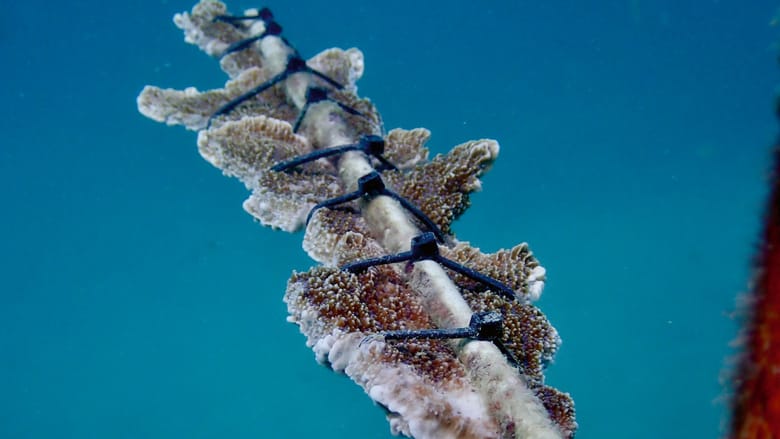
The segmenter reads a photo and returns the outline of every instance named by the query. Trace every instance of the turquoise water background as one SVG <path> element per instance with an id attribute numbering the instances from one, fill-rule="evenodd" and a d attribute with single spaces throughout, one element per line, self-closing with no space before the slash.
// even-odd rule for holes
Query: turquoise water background
<path id="1" fill-rule="evenodd" d="M 777 1 L 714 1 L 404 2 L 269 2 L 287 36 L 307 57 L 331 46 L 362 48 L 367 62 L 359 93 L 375 101 L 388 128 L 425 126 L 434 132 L 429 147 L 438 154 L 466 140 L 487 137 L 499 140 L 502 152 L 470 209 L 454 226 L 458 237 L 491 252 L 526 240 L 548 270 L 548 285 L 539 304 L 565 340 L 548 374 L 548 383 L 574 395 L 580 427 L 577 438 L 717 438 L 723 431 L 727 410 L 723 380 L 738 327 L 732 315 L 738 294 L 746 292 L 765 191 L 770 146 L 778 132 L 772 104 L 777 82 Z M 313 265 L 299 246 L 302 236 L 264 229 L 240 208 L 247 193 L 239 182 L 225 178 L 197 155 L 194 133 L 152 122 L 137 114 L 135 99 L 143 86 L 216 88 L 225 81 L 217 62 L 185 43 L 170 17 L 193 6 L 188 1 L 96 2 L 5 2 L 0 20 L 0 45 L 3 55 L 0 121 L 0 178 L 2 183 L 0 329 L 0 438 L 389 438 L 384 415 L 356 385 L 316 364 L 296 326 L 288 323 L 282 298 L 289 274 Z M 229 4 L 232 11 L 261 5 L 243 2 Z"/>

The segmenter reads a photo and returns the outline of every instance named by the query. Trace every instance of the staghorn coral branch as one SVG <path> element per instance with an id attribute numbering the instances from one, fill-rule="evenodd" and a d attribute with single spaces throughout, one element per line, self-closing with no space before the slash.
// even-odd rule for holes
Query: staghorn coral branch
<path id="1" fill-rule="evenodd" d="M 544 270 L 524 245 L 488 256 L 450 236 L 441 253 L 484 272 L 514 289 L 522 298 L 514 301 L 475 284 L 468 276 L 452 275 L 435 261 L 420 261 L 405 267 L 373 267 L 359 274 L 347 273 L 334 267 L 362 259 L 409 251 L 411 239 L 421 233 L 416 221 L 394 198 L 382 195 L 362 199 L 342 210 L 316 209 L 304 235 L 303 248 L 323 266 L 291 277 L 285 298 L 293 321 L 299 325 L 320 362 L 347 374 L 386 410 L 392 433 L 422 438 L 478 437 L 556 438 L 573 436 L 576 426 L 571 398 L 543 384 L 542 370 L 561 342 L 555 330 L 529 301 L 539 297 L 544 281 Z M 215 57 L 231 78 L 224 89 L 200 93 L 190 88 L 183 92 L 146 87 L 138 98 L 139 111 L 155 120 L 199 130 L 198 149 L 210 163 L 242 181 L 253 193 L 243 207 L 264 224 L 291 232 L 303 226 L 310 209 L 321 202 L 355 190 L 357 179 L 375 170 L 369 157 L 359 151 L 347 151 L 336 160 L 322 159 L 301 165 L 298 173 L 273 172 L 272 166 L 312 151 L 357 143 L 361 136 L 382 134 L 381 119 L 371 103 L 357 97 L 355 83 L 363 73 L 363 56 L 357 49 L 325 51 L 306 62 L 308 71 L 298 70 L 266 88 L 263 84 L 285 72 L 294 49 L 276 31 L 254 41 L 248 40 L 265 32 L 264 21 L 228 20 L 224 4 L 214 1 L 201 1 L 190 14 L 178 14 L 174 21 L 185 33 L 186 39 Z M 481 188 L 478 178 L 496 158 L 500 149 L 494 140 L 480 140 L 457 146 L 451 153 L 427 162 L 427 129 L 392 131 L 386 136 L 386 157 L 400 169 L 382 173 L 387 185 L 413 203 L 446 234 L 451 224 L 468 206 L 468 194 Z M 501 342 L 520 363 L 516 368 L 493 342 L 468 339 L 392 341 L 370 336 L 384 331 L 467 327 L 474 311 L 500 310 L 506 326 Z M 306 106 L 307 89 L 339 83 L 346 87 L 333 93 L 333 99 Z M 308 108 L 297 134 L 292 128 L 304 106 Z M 261 95 L 248 97 L 252 90 L 264 90 Z M 345 104 L 360 114 L 343 111 Z"/>

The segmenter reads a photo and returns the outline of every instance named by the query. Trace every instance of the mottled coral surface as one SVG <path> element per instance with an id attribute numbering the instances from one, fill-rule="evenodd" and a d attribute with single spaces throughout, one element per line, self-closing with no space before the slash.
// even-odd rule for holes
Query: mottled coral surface
<path id="1" fill-rule="evenodd" d="M 451 225 L 469 206 L 469 194 L 481 188 L 480 177 L 498 156 L 498 144 L 490 139 L 467 142 L 429 160 L 425 144 L 431 133 L 424 129 L 384 131 L 379 114 L 371 102 L 356 95 L 355 81 L 363 74 L 363 59 L 359 49 L 329 49 L 310 59 L 306 64 L 346 86 L 331 93 L 331 98 L 356 110 L 356 114 L 342 111 L 334 104 L 318 109 L 325 119 L 303 118 L 300 133 L 291 128 L 301 110 L 285 80 L 219 116 L 211 118 L 219 108 L 277 74 L 269 70 L 265 52 L 256 46 L 220 58 L 220 64 L 230 78 L 223 89 L 200 92 L 193 88 L 180 91 L 147 86 L 138 99 L 139 110 L 149 118 L 199 131 L 198 146 L 202 156 L 225 174 L 241 180 L 251 192 L 243 207 L 265 225 L 289 231 L 305 228 L 304 248 L 320 265 L 306 272 L 292 274 L 285 297 L 292 322 L 298 323 L 319 361 L 351 377 L 386 411 L 392 432 L 417 437 L 514 437 L 528 420 L 500 421 L 493 412 L 500 403 L 481 393 L 458 353 L 463 343 L 490 343 L 486 341 L 417 339 L 384 341 L 382 331 L 437 329 L 432 293 L 412 281 L 412 263 L 376 266 L 355 274 L 337 268 L 343 264 L 389 254 L 385 240 L 361 213 L 368 200 L 356 200 L 332 209 L 317 209 L 306 226 L 307 215 L 317 203 L 347 193 L 352 183 L 344 181 L 344 164 L 337 157 L 310 162 L 288 173 L 269 170 L 274 164 L 322 147 L 315 132 L 332 123 L 334 132 L 355 140 L 365 134 L 383 135 L 387 144 L 383 155 L 399 169 L 382 171 L 386 185 L 420 209 L 448 236 L 440 251 L 443 256 L 500 281 L 516 292 L 517 300 L 509 300 L 467 276 L 446 270 L 458 301 L 465 301 L 470 311 L 499 311 L 504 318 L 501 342 L 516 360 L 514 372 L 532 395 L 531 402 L 540 406 L 555 426 L 552 435 L 541 434 L 537 437 L 572 437 L 576 427 L 572 398 L 545 384 L 543 372 L 560 345 L 560 338 L 543 313 L 533 304 L 544 283 L 544 271 L 525 243 L 487 255 L 452 235 Z M 230 44 L 263 31 L 262 21 L 234 25 L 213 19 L 228 12 L 220 2 L 203 1 L 188 14 L 178 14 L 174 22 L 184 30 L 187 41 L 218 57 Z M 411 214 L 407 220 L 423 228 Z M 305 79 L 322 86 L 318 78 Z"/>

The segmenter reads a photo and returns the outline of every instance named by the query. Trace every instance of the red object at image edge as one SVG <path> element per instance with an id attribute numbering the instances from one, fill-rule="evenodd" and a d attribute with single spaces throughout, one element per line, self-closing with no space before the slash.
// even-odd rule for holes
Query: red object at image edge
<path id="1" fill-rule="evenodd" d="M 773 154 L 773 166 L 770 177 L 770 190 L 768 204 L 766 208 L 764 229 L 757 252 L 755 285 L 751 292 L 750 307 L 744 330 L 744 339 L 743 352 L 733 378 L 735 391 L 731 427 L 731 439 L 759 439 L 780 438 L 780 145 L 776 145 Z"/>

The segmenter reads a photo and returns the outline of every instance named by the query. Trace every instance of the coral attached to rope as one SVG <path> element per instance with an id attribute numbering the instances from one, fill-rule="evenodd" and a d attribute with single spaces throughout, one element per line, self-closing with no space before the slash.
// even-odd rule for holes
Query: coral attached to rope
<path id="1" fill-rule="evenodd" d="M 358 49 L 329 49 L 307 60 L 282 35 L 282 28 L 268 9 L 246 11 L 243 15 L 230 15 L 220 1 L 202 1 L 189 13 L 178 14 L 173 21 L 185 32 L 185 39 L 216 58 L 230 78 L 223 89 L 200 92 L 193 88 L 180 91 L 147 86 L 138 97 L 138 110 L 152 119 L 197 130 L 200 155 L 228 175 L 240 179 L 251 192 L 243 207 L 263 224 L 291 232 L 305 227 L 303 249 L 321 265 L 290 277 L 285 297 L 291 321 L 298 324 L 320 363 L 349 376 L 386 412 L 393 433 L 418 438 L 571 438 L 577 428 L 570 396 L 544 384 L 543 370 L 561 343 L 558 334 L 532 302 L 540 296 L 546 273 L 525 244 L 487 255 L 454 237 L 450 225 L 469 205 L 469 194 L 480 188 L 479 177 L 498 156 L 498 144 L 492 140 L 469 141 L 429 161 L 425 143 L 430 135 L 426 129 L 384 131 L 379 113 L 370 101 L 357 96 L 355 83 L 363 74 L 363 55 Z"/>

